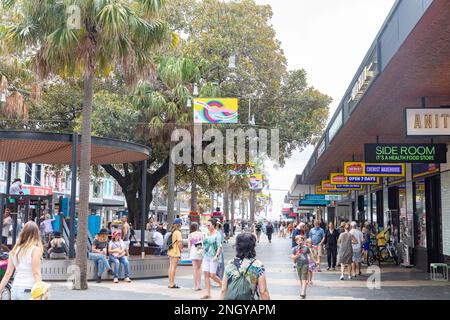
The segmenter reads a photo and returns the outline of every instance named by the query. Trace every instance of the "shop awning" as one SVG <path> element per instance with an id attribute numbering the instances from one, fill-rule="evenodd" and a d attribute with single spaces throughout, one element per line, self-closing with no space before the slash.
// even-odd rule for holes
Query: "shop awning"
<path id="1" fill-rule="evenodd" d="M 28 163 L 55 164 L 71 164 L 72 160 L 72 134 L 66 134 L 39 132 L 11 131 L 0 131 L 0 161 Z M 91 160 L 91 164 L 115 164 L 139 162 L 148 159 L 151 151 L 148 147 L 142 145 L 114 139 L 92 137 Z M 80 158 L 80 152 L 82 144 L 81 136 L 78 136 L 78 161 Z"/>

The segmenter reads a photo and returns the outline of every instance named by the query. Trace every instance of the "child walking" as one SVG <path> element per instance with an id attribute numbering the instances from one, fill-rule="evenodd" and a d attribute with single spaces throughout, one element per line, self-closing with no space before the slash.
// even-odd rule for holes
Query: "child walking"
<path id="1" fill-rule="evenodd" d="M 306 290 L 308 278 L 309 261 L 311 258 L 311 250 L 305 245 L 303 236 L 297 235 L 295 238 L 297 245 L 296 247 L 292 248 L 292 252 L 291 259 L 296 263 L 297 271 L 301 288 L 300 298 L 305 299 L 306 297 Z"/>
<path id="2" fill-rule="evenodd" d="M 307 281 L 308 285 L 313 285 L 312 278 L 313 278 L 313 274 L 317 269 L 318 264 L 320 263 L 319 260 L 318 250 L 317 246 L 313 246 L 312 241 L 309 237 L 306 241 L 306 245 L 309 249 L 311 254 L 310 254 L 308 262 L 308 279 Z"/>

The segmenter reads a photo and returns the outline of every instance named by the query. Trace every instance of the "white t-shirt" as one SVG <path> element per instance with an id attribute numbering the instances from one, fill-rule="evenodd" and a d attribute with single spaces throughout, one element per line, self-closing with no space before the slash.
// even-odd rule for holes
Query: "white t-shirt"
<path id="1" fill-rule="evenodd" d="M 350 232 L 356 239 L 359 242 L 356 244 L 352 244 L 353 251 L 360 251 L 361 249 L 361 245 L 363 241 L 363 234 L 360 230 L 356 229 L 351 229 Z"/>
<path id="2" fill-rule="evenodd" d="M 21 193 L 19 192 L 23 192 L 23 191 L 21 187 L 21 183 L 22 182 L 18 181 L 12 184 L 11 184 L 9 192 L 12 195 L 17 195 Z"/>
<path id="3" fill-rule="evenodd" d="M 162 246 L 164 241 L 163 242 L 163 237 L 161 233 L 156 231 L 155 231 L 153 235 L 153 240 L 155 244 L 161 247 Z"/>
<path id="4" fill-rule="evenodd" d="M 8 237 L 9 231 L 12 224 L 12 220 L 10 216 L 9 216 L 3 220 L 2 235 L 4 237 Z"/>

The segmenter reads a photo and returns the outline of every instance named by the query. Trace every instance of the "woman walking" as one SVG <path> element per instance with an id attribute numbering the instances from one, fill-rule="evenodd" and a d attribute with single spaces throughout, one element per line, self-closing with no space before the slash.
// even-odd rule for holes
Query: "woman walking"
<path id="1" fill-rule="evenodd" d="M 325 234 L 325 238 L 324 242 L 327 254 L 327 260 L 328 266 L 327 271 L 334 271 L 336 270 L 337 258 L 337 245 L 339 237 L 339 233 L 335 228 L 333 222 L 330 222 L 328 226 L 328 230 Z"/>
<path id="2" fill-rule="evenodd" d="M 193 291 L 201 291 L 201 273 L 202 259 L 203 257 L 201 248 L 202 244 L 202 233 L 198 229 L 198 225 L 196 222 L 192 222 L 190 228 L 190 233 L 188 237 L 188 243 L 189 257 L 192 262 L 193 270 L 194 286 Z"/>
<path id="3" fill-rule="evenodd" d="M 170 237 L 172 238 L 169 249 L 168 248 L 167 254 L 169 257 L 169 268 L 168 272 L 169 282 L 169 289 L 176 289 L 181 288 L 175 284 L 175 280 L 176 270 L 179 261 L 181 257 L 181 252 L 183 248 L 182 237 L 181 231 L 182 221 L 180 218 L 176 218 L 173 222 Z"/>
<path id="4" fill-rule="evenodd" d="M 217 221 L 213 218 L 207 221 L 208 236 L 204 238 L 203 245 L 204 249 L 203 254 L 202 270 L 203 268 L 204 276 L 206 293 L 201 299 L 207 299 L 211 298 L 211 287 L 210 278 L 214 281 L 220 286 L 222 286 L 222 283 L 220 279 L 216 274 L 218 268 L 218 264 L 220 256 L 222 249 L 222 244 L 221 237 L 216 229 Z"/>
<path id="5" fill-rule="evenodd" d="M 217 277 L 220 279 L 222 279 L 224 272 L 225 266 L 223 250 L 221 250 L 218 261 L 218 267 L 216 273 Z M 219 233 L 219 235 L 221 238 L 221 243 L 223 244 L 225 239 L 223 229 L 223 227 L 220 221 L 217 221 L 217 223 L 216 228 Z"/>
<path id="6" fill-rule="evenodd" d="M 351 279 L 351 266 L 353 262 L 353 249 L 352 244 L 358 243 L 356 239 L 350 232 L 350 224 L 347 223 L 344 228 L 344 232 L 340 234 L 337 244 L 339 245 L 338 262 L 341 266 L 341 275 L 340 280 L 344 280 L 344 274 L 345 268 L 347 265 L 349 272 L 348 279 Z"/>
<path id="7" fill-rule="evenodd" d="M 236 251 L 236 257 L 228 262 L 225 268 L 225 273 L 222 280 L 222 284 L 221 299 L 232 300 L 241 300 L 246 299 L 257 300 L 258 297 L 262 300 L 270 300 L 270 297 L 267 286 L 265 273 L 265 269 L 261 261 L 257 260 L 255 248 L 256 244 L 256 237 L 249 233 L 242 233 L 237 236 L 235 245 Z M 236 281 L 242 275 L 251 285 L 251 289 L 247 292 L 238 292 L 238 290 L 233 290 L 235 287 Z"/>
<path id="8" fill-rule="evenodd" d="M 35 222 L 29 221 L 24 226 L 19 236 L 19 238 L 16 244 L 10 253 L 6 272 L 0 284 L 0 295 L 13 274 L 15 272 L 13 283 L 11 289 L 11 296 L 12 300 L 31 300 L 31 290 L 36 282 L 42 281 L 41 276 L 41 261 L 44 249 L 41 240 L 39 228 Z"/>

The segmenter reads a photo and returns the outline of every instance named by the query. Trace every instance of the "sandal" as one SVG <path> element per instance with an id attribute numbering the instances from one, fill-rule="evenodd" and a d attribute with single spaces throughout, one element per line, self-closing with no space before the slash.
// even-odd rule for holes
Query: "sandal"
<path id="1" fill-rule="evenodd" d="M 173 289 L 179 289 L 180 287 L 179 286 L 175 284 L 174 286 L 168 286 L 168 288 Z"/>

